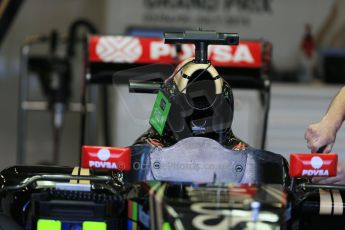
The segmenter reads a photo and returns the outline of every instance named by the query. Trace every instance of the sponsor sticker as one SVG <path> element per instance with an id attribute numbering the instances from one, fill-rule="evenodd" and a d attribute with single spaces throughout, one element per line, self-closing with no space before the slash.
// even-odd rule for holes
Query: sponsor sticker
<path id="1" fill-rule="evenodd" d="M 126 147 L 122 148 L 114 147 L 88 146 L 83 146 L 82 153 L 82 167 L 87 168 L 103 169 L 114 170 L 122 170 L 126 171 L 130 170 L 131 166 L 131 153 L 130 148 Z"/>
<path id="2" fill-rule="evenodd" d="M 337 154 L 290 154 L 290 176 L 295 177 L 310 177 L 319 176 L 323 177 L 336 176 L 337 170 Z"/>
<path id="3" fill-rule="evenodd" d="M 157 94 L 156 100 L 154 104 L 153 110 L 152 110 L 149 122 L 156 131 L 161 135 L 163 134 L 164 127 L 167 120 L 171 105 L 171 104 L 166 97 L 162 91 L 159 91 L 158 96 Z"/>

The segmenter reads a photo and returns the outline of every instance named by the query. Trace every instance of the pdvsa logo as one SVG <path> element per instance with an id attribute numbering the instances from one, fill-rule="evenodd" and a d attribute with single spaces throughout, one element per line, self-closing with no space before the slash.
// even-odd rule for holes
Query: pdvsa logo
<path id="1" fill-rule="evenodd" d="M 327 176 L 329 175 L 329 171 L 326 169 L 327 170 L 320 169 L 323 165 L 324 163 L 322 159 L 318 156 L 315 156 L 311 158 L 310 163 L 313 169 L 308 169 L 310 170 L 303 169 L 302 174 L 302 176 Z"/>
<path id="2" fill-rule="evenodd" d="M 90 160 L 89 163 L 89 167 L 92 168 L 100 168 L 113 169 L 117 169 L 117 167 L 116 163 L 112 162 L 108 162 L 106 161 L 110 159 L 111 154 L 109 150 L 105 148 L 101 148 L 97 153 L 97 158 L 98 156 L 99 161 Z"/>
<path id="3" fill-rule="evenodd" d="M 102 36 L 96 46 L 96 54 L 105 62 L 118 62 L 133 63 L 137 61 L 141 57 L 142 53 L 142 47 L 138 38 L 129 37 L 113 36 Z"/>
<path id="4" fill-rule="evenodd" d="M 244 44 L 240 44 L 235 47 L 222 45 L 222 46 L 210 45 L 208 51 L 208 55 L 211 60 L 223 63 L 231 62 L 236 63 L 244 62 L 245 63 L 251 64 L 255 62 L 254 58 L 248 46 Z M 150 48 L 150 60 L 158 60 L 162 57 L 168 56 L 175 57 L 176 55 L 176 50 L 174 46 L 169 45 L 165 44 L 160 41 L 152 42 Z M 188 44 L 181 45 L 182 53 L 179 57 L 181 61 L 194 56 L 194 45 Z"/>

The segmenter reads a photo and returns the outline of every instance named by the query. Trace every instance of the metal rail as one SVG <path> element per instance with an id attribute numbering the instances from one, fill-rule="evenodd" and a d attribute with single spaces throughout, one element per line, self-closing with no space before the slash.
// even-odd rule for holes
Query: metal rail
<path id="1" fill-rule="evenodd" d="M 109 176 L 83 176 L 63 175 L 35 175 L 35 176 L 28 178 L 23 181 L 19 185 L 9 186 L 4 186 L 4 187 L 0 189 L 0 193 L 6 191 L 14 191 L 23 189 L 28 186 L 34 183 L 35 182 L 44 180 L 57 181 L 81 180 L 88 180 L 98 182 L 108 182 L 112 180 L 113 180 L 113 178 Z"/>
<path id="2" fill-rule="evenodd" d="M 345 185 L 331 185 L 319 184 L 315 184 L 303 183 L 298 185 L 298 188 L 305 190 L 306 189 L 328 189 L 333 190 L 331 189 L 345 190 Z"/>

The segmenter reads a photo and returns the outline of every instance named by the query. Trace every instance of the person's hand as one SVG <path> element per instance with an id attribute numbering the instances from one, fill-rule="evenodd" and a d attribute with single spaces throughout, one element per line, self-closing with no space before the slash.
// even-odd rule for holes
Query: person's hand
<path id="1" fill-rule="evenodd" d="M 345 185 L 345 164 L 338 164 L 337 171 L 337 176 L 333 177 L 314 177 L 312 178 L 312 182 L 318 184 L 341 184 Z"/>
<path id="2" fill-rule="evenodd" d="M 335 141 L 337 129 L 335 129 L 332 125 L 325 121 L 320 121 L 320 122 L 309 125 L 305 133 L 305 138 L 307 141 L 307 147 L 314 153 L 318 152 L 320 148 L 325 147 L 322 152 L 324 153 L 328 153 L 331 151 Z"/>

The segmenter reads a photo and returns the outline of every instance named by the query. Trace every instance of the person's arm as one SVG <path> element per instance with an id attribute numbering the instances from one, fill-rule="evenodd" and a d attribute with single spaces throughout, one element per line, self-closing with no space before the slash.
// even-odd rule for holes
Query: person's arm
<path id="1" fill-rule="evenodd" d="M 329 107 L 327 112 L 320 122 L 312 124 L 310 124 L 305 133 L 305 138 L 307 141 L 307 145 L 311 152 L 317 152 L 321 148 L 325 146 L 324 153 L 327 153 L 331 151 L 336 138 L 336 134 L 338 130 L 341 126 L 345 118 L 345 87 L 343 87 L 333 99 Z"/>
<path id="2" fill-rule="evenodd" d="M 322 153 L 329 153 L 332 149 L 333 145 L 335 141 L 337 132 L 341 126 L 345 118 L 345 87 L 343 87 L 333 99 L 329 107 L 327 112 L 320 122 L 313 124 L 309 125 L 307 129 L 305 134 L 305 138 L 307 141 L 308 148 L 310 148 L 312 152 L 318 152 L 320 148 L 326 146 Z M 321 177 L 316 177 L 312 178 L 312 183 L 323 184 L 345 184 L 345 164 L 338 164 L 337 175 L 336 177 L 331 177 L 327 178 Z"/>

